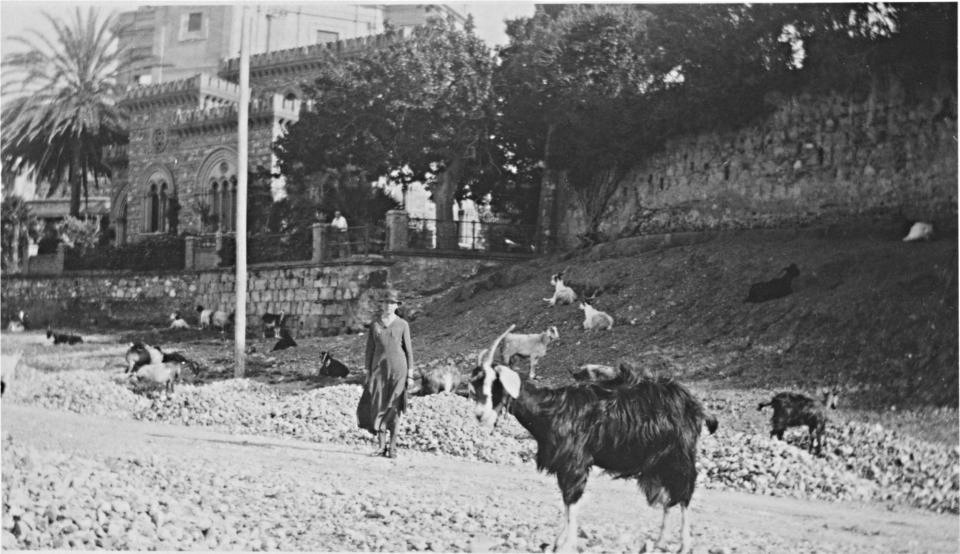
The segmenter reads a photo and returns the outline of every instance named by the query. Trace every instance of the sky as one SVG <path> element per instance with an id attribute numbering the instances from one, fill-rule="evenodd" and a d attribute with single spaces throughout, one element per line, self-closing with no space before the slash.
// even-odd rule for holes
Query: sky
<path id="1" fill-rule="evenodd" d="M 206 4 L 225 3 L 209 0 L 144 2 L 136 1 L 60 2 L 1 0 L 0 7 L 0 50 L 8 51 L 17 47 L 6 39 L 12 36 L 20 34 L 29 29 L 44 30 L 51 28 L 41 13 L 45 11 L 55 16 L 70 14 L 74 8 L 78 6 L 85 10 L 89 5 L 105 10 L 127 11 L 144 5 L 185 4 Z M 507 43 L 504 20 L 533 14 L 534 2 L 516 2 L 482 1 L 449 3 L 453 6 L 465 6 L 474 16 L 477 34 L 492 46 Z M 262 0 L 258 2 L 246 2 L 250 5 L 290 4 L 280 0 Z M 322 1 L 315 4 L 334 3 L 327 1 Z M 241 2 L 229 2 L 238 6 Z"/>

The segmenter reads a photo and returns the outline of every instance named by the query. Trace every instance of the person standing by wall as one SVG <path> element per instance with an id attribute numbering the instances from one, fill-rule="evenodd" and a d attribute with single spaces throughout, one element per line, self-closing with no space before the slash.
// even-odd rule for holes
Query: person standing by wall
<path id="1" fill-rule="evenodd" d="M 380 312 L 369 326 L 365 359 L 366 373 L 362 395 L 357 408 L 358 426 L 377 436 L 379 448 L 372 454 L 392 458 L 396 458 L 396 441 L 400 418 L 407 406 L 407 380 L 413 365 L 409 324 L 395 313 L 401 303 L 397 291 L 389 289 L 380 302 Z M 389 445 L 385 445 L 387 432 L 390 433 Z"/>
<path id="2" fill-rule="evenodd" d="M 350 255 L 350 251 L 348 239 L 348 223 L 346 219 L 340 211 L 336 210 L 332 221 L 331 222 L 331 227 L 333 231 L 334 243 L 336 244 L 339 257 L 346 257 Z"/>

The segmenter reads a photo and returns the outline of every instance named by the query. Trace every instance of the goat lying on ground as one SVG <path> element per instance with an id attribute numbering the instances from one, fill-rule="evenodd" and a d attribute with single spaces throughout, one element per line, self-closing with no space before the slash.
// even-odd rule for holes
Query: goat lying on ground
<path id="1" fill-rule="evenodd" d="M 493 366 L 493 355 L 499 343 L 514 328 L 513 324 L 481 358 L 471 377 L 469 392 L 475 403 L 475 415 L 482 425 L 495 424 L 501 408 L 513 414 L 537 441 L 536 467 L 557 476 L 565 507 L 566 524 L 555 542 L 555 550 L 576 550 L 578 503 L 584 491 L 591 467 L 597 465 L 617 478 L 636 478 L 649 503 L 663 505 L 664 518 L 657 544 L 663 548 L 666 517 L 671 506 L 681 505 L 681 552 L 690 552 L 691 546 L 687 509 L 695 487 L 697 443 L 703 423 L 712 434 L 717 429 L 717 419 L 705 414 L 702 405 L 681 385 L 668 379 L 639 379 L 635 382 L 608 386 L 600 384 L 579 384 L 554 389 L 538 388 L 529 382 L 522 383 L 518 374 L 506 366 Z"/>
<path id="2" fill-rule="evenodd" d="M 17 312 L 17 316 L 9 320 L 7 330 L 13 332 L 22 332 L 29 329 L 28 319 L 26 313 L 22 310 Z"/>
<path id="3" fill-rule="evenodd" d="M 933 224 L 918 221 L 912 224 L 907 235 L 901 240 L 904 242 L 911 242 L 920 240 L 929 241 L 933 239 L 934 229 Z"/>
<path id="4" fill-rule="evenodd" d="M 55 345 L 64 344 L 72 345 L 76 344 L 80 344 L 84 342 L 82 337 L 76 335 L 61 333 L 56 333 L 47 328 L 46 335 L 47 339 L 52 338 Z"/>
<path id="5" fill-rule="evenodd" d="M 541 333 L 531 334 L 520 334 L 508 333 L 502 341 L 500 353 L 500 358 L 506 365 L 511 365 L 513 357 L 518 356 L 529 357 L 530 369 L 528 379 L 536 378 L 536 367 L 540 358 L 544 356 L 548 345 L 559 338 L 558 329 L 554 326 Z"/>
<path id="6" fill-rule="evenodd" d="M 578 381 L 599 381 L 613 379 L 619 374 L 618 369 L 608 365 L 598 364 L 582 364 L 576 372 L 571 371 L 572 377 Z"/>
<path id="7" fill-rule="evenodd" d="M 170 320 L 171 322 L 169 328 L 174 329 L 189 329 L 190 327 L 186 320 L 183 319 L 179 312 L 175 312 L 170 315 Z"/>
<path id="8" fill-rule="evenodd" d="M 759 303 L 787 296 L 792 293 L 792 289 L 791 284 L 792 280 L 800 274 L 798 267 L 793 263 L 781 270 L 785 273 L 777 278 L 768 281 L 755 283 L 750 286 L 748 295 L 744 302 Z"/>
<path id="9" fill-rule="evenodd" d="M 179 363 L 187 365 L 194 373 L 199 373 L 201 367 L 199 363 L 189 359 L 179 352 L 163 352 L 160 347 L 153 346 L 138 341 L 131 344 L 125 355 L 127 367 L 123 373 L 135 373 L 137 369 L 145 365 L 154 364 L 152 365 L 167 363 Z"/>
<path id="10" fill-rule="evenodd" d="M 816 454 L 820 455 L 822 451 L 823 437 L 828 419 L 826 408 L 835 409 L 837 404 L 838 396 L 837 389 L 821 390 L 822 402 L 802 394 L 785 392 L 776 394 L 769 402 L 761 402 L 756 409 L 761 410 L 767 406 L 773 406 L 774 412 L 771 420 L 772 428 L 770 435 L 782 440 L 784 432 L 787 428 L 797 426 L 807 426 L 810 440 L 808 451 L 813 452 L 816 448 Z"/>
<path id="11" fill-rule="evenodd" d="M 334 358 L 326 351 L 322 351 L 320 354 L 320 364 L 319 375 L 342 378 L 347 376 L 349 372 L 347 366 L 340 361 Z"/>
<path id="12" fill-rule="evenodd" d="M 280 338 L 280 328 L 283 327 L 285 320 L 284 312 L 282 311 L 278 314 L 270 313 L 266 313 L 261 316 L 264 338 Z"/>
<path id="13" fill-rule="evenodd" d="M 180 380 L 181 374 L 181 363 L 175 362 L 168 362 L 166 363 L 152 363 L 141 366 L 131 374 L 131 378 L 135 378 L 141 381 L 147 381 L 157 385 L 161 385 L 168 394 L 174 393 L 174 383 Z"/>
<path id="14" fill-rule="evenodd" d="M 421 375 L 421 382 L 420 395 L 436 394 L 442 392 L 454 393 L 461 383 L 462 377 L 458 367 L 448 365 L 444 365 L 425 370 Z"/>
<path id="15" fill-rule="evenodd" d="M 584 317 L 583 328 L 586 330 L 607 330 L 612 329 L 614 320 L 610 315 L 593 307 L 585 302 L 581 302 L 579 306 L 580 310 L 584 311 Z"/>
<path id="16" fill-rule="evenodd" d="M 550 298 L 543 298 L 549 305 L 554 306 L 558 302 L 562 304 L 572 304 L 577 298 L 576 293 L 569 287 L 563 283 L 562 272 L 551 276 L 550 282 L 555 288 L 554 295 Z"/>
<path id="17" fill-rule="evenodd" d="M 293 347 L 297 347 L 297 343 L 294 340 L 290 334 L 289 330 L 285 328 L 280 328 L 279 331 L 280 339 L 274 346 L 271 351 L 275 351 L 282 350 Z"/>

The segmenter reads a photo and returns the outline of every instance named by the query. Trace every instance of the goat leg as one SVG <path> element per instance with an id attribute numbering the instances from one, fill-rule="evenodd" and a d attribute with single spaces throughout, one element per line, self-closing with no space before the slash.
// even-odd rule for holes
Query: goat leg
<path id="1" fill-rule="evenodd" d="M 658 551 L 662 551 L 666 550 L 666 530 L 668 515 L 670 508 L 664 504 L 663 511 L 663 515 L 659 532 L 658 537 L 655 544 L 655 549 Z"/>
<path id="2" fill-rule="evenodd" d="M 687 505 L 681 503 L 681 545 L 678 551 L 679 554 L 687 554 L 692 552 L 692 546 L 690 538 L 689 520 L 687 512 Z"/>
<path id="3" fill-rule="evenodd" d="M 577 512 L 578 502 L 569 504 L 565 504 L 565 522 L 556 540 L 554 547 L 554 552 L 575 552 L 578 526 L 577 521 Z"/>

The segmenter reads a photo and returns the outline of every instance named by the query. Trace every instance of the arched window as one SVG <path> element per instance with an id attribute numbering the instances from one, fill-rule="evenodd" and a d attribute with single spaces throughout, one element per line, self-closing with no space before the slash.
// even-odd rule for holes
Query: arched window
<path id="1" fill-rule="evenodd" d="M 221 217 L 222 211 L 221 199 L 219 183 L 215 179 L 211 181 L 210 190 L 211 198 L 210 205 L 211 211 L 211 215 L 213 218 L 213 227 L 218 230 L 222 229 L 222 221 Z"/>
<path id="2" fill-rule="evenodd" d="M 224 232 L 231 232 L 236 230 L 236 195 L 237 153 L 232 149 L 221 147 L 211 152 L 201 164 L 197 176 L 197 183 L 204 183 L 205 191 L 208 199 L 213 230 L 218 230 Z"/>
<path id="3" fill-rule="evenodd" d="M 147 231 L 154 233 L 159 231 L 159 223 L 160 209 L 156 183 L 151 183 L 149 189 L 147 197 L 147 215 L 148 219 L 147 224 Z"/>
<path id="4" fill-rule="evenodd" d="M 169 212 L 167 184 L 166 182 L 160 182 L 159 205 L 159 215 L 158 230 L 164 232 L 168 230 L 168 220 Z"/>

